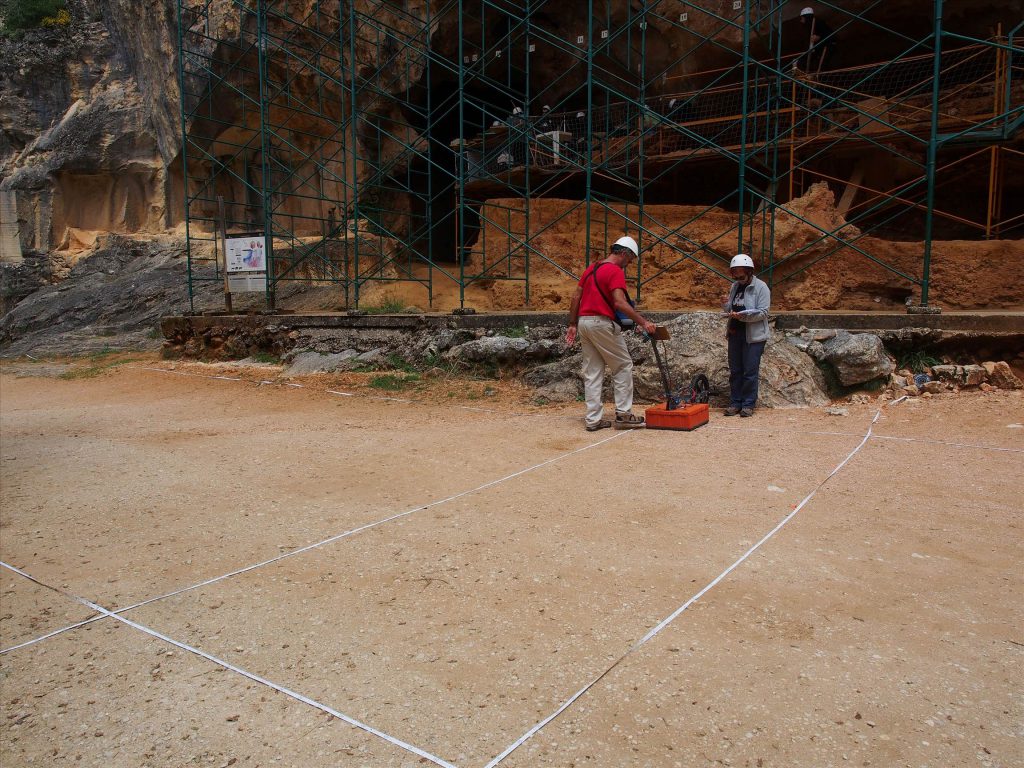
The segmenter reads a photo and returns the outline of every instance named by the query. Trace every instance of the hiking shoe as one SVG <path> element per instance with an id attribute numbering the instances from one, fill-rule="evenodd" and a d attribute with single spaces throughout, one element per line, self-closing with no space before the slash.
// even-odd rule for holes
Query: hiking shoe
<path id="1" fill-rule="evenodd" d="M 594 432 L 603 429 L 610 428 L 613 426 L 610 420 L 602 419 L 595 423 L 586 425 L 586 431 L 590 432 Z"/>
<path id="2" fill-rule="evenodd" d="M 742 408 L 739 412 L 740 417 L 753 417 L 754 413 L 753 409 L 749 408 Z"/>
<path id="3" fill-rule="evenodd" d="M 621 413 L 617 412 L 615 417 L 614 426 L 615 430 L 641 428 L 645 427 L 645 423 L 644 418 L 631 413 Z"/>
<path id="4" fill-rule="evenodd" d="M 730 406 L 725 409 L 723 413 L 726 416 L 734 416 L 741 413 L 741 408 L 734 406 Z"/>

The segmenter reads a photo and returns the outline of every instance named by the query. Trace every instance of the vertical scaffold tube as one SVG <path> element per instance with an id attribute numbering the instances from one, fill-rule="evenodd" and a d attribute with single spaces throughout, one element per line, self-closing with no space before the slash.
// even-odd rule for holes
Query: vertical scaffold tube
<path id="1" fill-rule="evenodd" d="M 738 184 L 738 215 L 737 248 L 740 252 L 745 251 L 744 244 L 744 226 L 746 187 L 747 139 L 749 101 L 750 55 L 750 0 L 745 0 L 743 12 L 742 51 L 742 65 L 743 71 L 742 82 L 741 127 Z"/>
<path id="2" fill-rule="evenodd" d="M 927 185 L 927 194 L 925 216 L 923 267 L 921 286 L 921 304 L 927 307 L 929 289 L 934 213 L 934 204 L 936 180 L 936 161 L 938 148 L 940 79 L 941 69 L 942 28 L 943 0 L 934 0 L 933 61 L 933 73 L 931 103 L 931 118 L 926 167 Z"/>

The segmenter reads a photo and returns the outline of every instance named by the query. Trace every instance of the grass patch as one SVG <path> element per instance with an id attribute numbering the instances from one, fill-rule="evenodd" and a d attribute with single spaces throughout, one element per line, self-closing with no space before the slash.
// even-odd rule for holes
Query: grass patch
<path id="1" fill-rule="evenodd" d="M 258 351 L 251 356 L 252 360 L 257 363 L 280 364 L 280 357 L 273 353 L 261 351 Z"/>
<path id="2" fill-rule="evenodd" d="M 97 365 L 93 366 L 86 366 L 73 368 L 60 374 L 59 378 L 63 380 L 76 380 L 93 378 L 108 370 L 110 366 Z"/>
<path id="3" fill-rule="evenodd" d="M 384 297 L 378 305 L 373 305 L 361 307 L 365 312 L 371 315 L 388 314 L 400 314 L 408 307 L 402 299 L 393 297 Z"/>
<path id="4" fill-rule="evenodd" d="M 397 353 L 391 353 L 385 358 L 387 367 L 393 370 L 401 371 L 407 373 L 416 373 L 418 370 L 414 364 L 407 360 Z"/>
<path id="5" fill-rule="evenodd" d="M 897 370 L 907 369 L 915 373 L 923 373 L 928 368 L 941 364 L 941 361 L 924 350 L 918 349 L 911 349 L 900 353 L 897 357 Z"/>
<path id="6" fill-rule="evenodd" d="M 368 382 L 368 386 L 372 388 L 387 391 L 402 391 L 420 380 L 419 375 L 414 373 L 399 374 L 383 374 L 372 377 Z"/>
<path id="7" fill-rule="evenodd" d="M 498 364 L 492 361 L 484 361 L 472 367 L 473 378 L 482 379 L 490 379 L 497 380 L 501 378 L 501 370 Z"/>
<path id="8" fill-rule="evenodd" d="M 105 347 L 100 350 L 84 356 L 85 364 L 71 368 L 57 377 L 64 380 L 76 380 L 93 378 L 122 365 L 138 362 L 138 358 L 132 357 L 125 357 L 116 351 Z"/>
<path id="9" fill-rule="evenodd" d="M 526 325 L 517 325 L 502 330 L 500 335 L 510 338 L 525 338 L 529 335 L 529 330 Z"/>

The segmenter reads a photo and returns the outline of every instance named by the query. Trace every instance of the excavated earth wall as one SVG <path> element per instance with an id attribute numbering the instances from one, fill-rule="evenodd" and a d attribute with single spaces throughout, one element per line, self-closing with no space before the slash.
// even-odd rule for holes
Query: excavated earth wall
<path id="1" fill-rule="evenodd" d="M 75 263 L 103 251 L 109 234 L 139 239 L 181 237 L 183 188 L 177 46 L 177 1 L 158 0 L 140 5 L 132 0 L 69 0 L 73 21 L 69 26 L 0 37 L 0 217 L 0 278 L 4 309 L 10 309 L 35 289 L 73 276 Z M 777 308 L 895 309 L 911 296 L 908 282 L 881 268 L 872 257 L 909 274 L 919 273 L 921 243 L 868 237 L 797 274 L 799 268 L 821 256 L 824 248 L 813 247 L 785 266 L 776 293 Z M 936 241 L 933 252 L 933 301 L 951 308 L 1022 308 L 1024 293 L 1020 281 L 1005 279 L 1024 267 L 1021 241 Z M 655 268 L 681 262 L 645 288 L 644 305 L 656 309 L 716 307 L 724 281 L 690 261 L 684 244 L 669 236 L 669 244 L 655 247 L 649 262 Z M 647 66 L 652 71 L 672 65 L 698 38 L 716 28 L 713 14 L 731 14 L 732 0 L 707 0 L 702 4 L 711 14 L 691 13 L 690 31 L 664 21 L 694 8 L 692 4 L 665 0 L 648 28 Z M 458 59 L 460 22 L 454 15 L 438 15 L 445 3 L 419 1 L 404 4 L 401 12 L 363 0 L 355 0 L 359 11 L 424 40 L 439 56 Z M 578 216 L 569 216 L 535 240 L 542 255 L 575 271 L 582 262 L 584 227 Z M 947 10 L 946 22 L 965 33 L 988 37 L 1007 13 L 1005 6 L 972 0 Z M 919 5 L 908 0 L 884 4 L 855 0 L 848 9 L 874 7 L 880 23 L 909 36 L 925 34 Z M 240 35 L 241 14 L 230 0 L 206 0 L 209 53 Z M 572 285 L 539 259 L 534 262 L 532 309 L 562 308 Z M 738 246 L 719 233 L 734 224 L 734 214 L 720 209 L 680 231 L 726 256 Z M 719 46 L 706 46 L 676 65 L 681 76 L 723 64 L 742 43 L 737 32 L 727 28 L 718 35 Z M 479 310 L 523 307 L 519 286 L 498 281 L 473 286 L 472 302 Z M 832 194 L 812 188 L 793 209 L 824 227 L 835 227 L 837 218 Z M 397 93 L 421 87 L 424 70 L 409 53 L 400 51 L 390 66 L 390 87 Z M 583 23 L 572 4 L 547 7 L 543 23 L 558 37 L 570 38 Z M 783 218 L 775 224 L 776 248 L 784 253 L 811 242 L 814 232 L 800 222 Z M 531 70 L 538 85 L 570 67 L 563 51 L 541 46 Z M 363 156 L 394 154 L 398 143 L 379 145 L 381 133 L 360 132 L 356 167 L 336 171 L 348 175 L 365 172 Z M 664 204 L 650 207 L 667 232 L 693 217 L 693 206 Z M 365 74 L 377 65 L 378 49 L 367 36 L 357 47 L 351 67 Z M 531 223 L 553 220 L 568 203 L 557 199 L 531 200 Z M 875 44 L 872 35 L 851 29 L 838 59 Z M 292 0 L 277 6 L 300 19 L 313 8 L 312 0 Z M 628 17 L 627 2 L 615 3 L 601 25 L 615 25 Z M 599 63 L 610 71 L 629 72 L 629 63 L 615 51 Z M 425 305 L 425 297 L 398 286 L 392 290 L 411 304 Z M 579 86 L 572 76 L 548 93 L 553 100 Z M 480 20 L 463 20 L 464 35 L 480 33 Z M 377 243 L 380 253 L 394 252 L 398 244 Z M 489 232 L 490 248 L 500 248 L 501 237 Z M 297 91 L 313 86 L 301 77 L 293 83 Z M 222 114 L 225 124 L 239 121 L 239 115 Z M 750 42 L 757 54 L 765 42 L 759 38 Z M 402 140 L 415 143 L 424 139 L 412 133 Z M 798 4 L 786 11 L 793 25 Z M 396 112 L 378 115 L 381 120 L 401 117 Z M 336 293 L 323 306 L 339 305 Z M 397 110 L 396 102 L 386 102 L 384 109 Z M 203 85 L 186 81 L 186 89 Z"/>

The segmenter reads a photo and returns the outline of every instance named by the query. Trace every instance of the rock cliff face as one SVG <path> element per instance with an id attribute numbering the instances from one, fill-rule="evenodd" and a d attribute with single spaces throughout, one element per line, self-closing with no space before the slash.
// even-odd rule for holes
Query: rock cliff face
<path id="1" fill-rule="evenodd" d="M 0 209 L 5 227 L 0 243 L 0 261 L 17 262 L 29 256 L 18 290 L 65 276 L 80 254 L 91 250 L 107 234 L 144 236 L 175 229 L 183 220 L 182 148 L 177 58 L 177 0 L 69 0 L 73 23 L 65 28 L 30 31 L 19 38 L 0 37 Z M 673 68 L 679 77 L 719 65 L 744 43 L 739 33 L 716 19 L 732 14 L 733 0 L 706 0 L 698 12 L 692 3 L 662 0 L 649 24 L 644 54 L 648 71 Z M 500 0 L 480 17 L 437 14 L 448 4 L 439 0 L 412 0 L 399 4 L 352 0 L 362 14 L 427 45 L 448 62 L 458 62 L 460 30 L 465 41 L 493 36 Z M 374 103 L 371 93 L 355 106 L 374 113 L 359 124 L 357 162 L 346 168 L 348 135 L 339 137 L 334 159 L 323 163 L 340 179 L 367 173 L 366 157 L 389 158 L 400 150 L 387 122 L 397 117 L 398 102 Z M 388 71 L 388 90 L 415 94 L 427 75 L 421 62 L 396 50 L 394 59 L 381 63 L 381 44 L 367 24 L 351 59 L 346 50 L 342 81 L 354 71 L 365 77 L 382 68 Z M 246 16 L 232 0 L 197 0 L 205 9 L 203 43 L 214 58 L 229 62 L 228 48 L 246 33 Z M 555 46 L 542 47 L 531 66 L 528 87 L 538 89 L 560 78 L 547 95 L 553 102 L 577 88 L 585 72 Z M 1007 13 L 1005 5 L 972 0 L 956 4 L 946 15 L 961 33 L 987 36 Z M 245 129 L 211 129 L 217 122 L 258 125 L 259 114 L 242 117 L 227 100 L 214 104 L 205 125 L 189 124 L 186 129 L 210 131 L 210 155 L 216 156 L 216 143 L 243 140 Z M 922 37 L 929 16 L 912 0 L 884 3 L 879 20 L 907 36 Z M 273 6 L 294 18 L 324 18 L 322 33 L 333 34 L 348 15 L 348 4 L 341 0 L 325 15 L 316 0 L 278 0 Z M 575 3 L 547 3 L 539 22 L 560 39 L 569 39 L 587 25 Z M 867 47 L 880 59 L 893 53 L 866 27 L 849 29 L 835 64 Z M 625 46 L 601 55 L 600 67 L 628 78 L 637 52 Z M 692 48 L 697 37 L 672 22 L 688 12 L 690 29 L 703 35 L 717 29 L 717 44 L 678 63 L 682 51 Z M 630 15 L 628 0 L 610 3 L 606 15 L 594 20 L 593 29 L 614 28 Z M 295 99 L 310 98 L 315 82 L 297 76 L 290 83 Z M 270 52 L 270 67 L 282 78 L 291 73 L 283 56 Z M 793 29 L 800 2 L 786 7 L 784 29 Z M 340 99 L 326 113 L 327 119 L 340 120 L 348 106 Z M 437 92 L 457 86 L 450 74 L 432 83 Z M 848 9 L 878 6 L 877 0 L 849 0 Z M 748 41 L 755 54 L 766 47 L 760 32 Z M 438 138 L 410 135 L 402 138 L 411 144 Z M 202 90 L 204 83 L 187 81 L 186 90 Z"/>
<path id="2" fill-rule="evenodd" d="M 181 219 L 181 206 L 171 202 L 180 143 L 172 3 L 168 0 L 140 4 L 124 0 L 86 0 L 70 4 L 74 20 L 68 27 L 29 31 L 20 37 L 0 40 L 0 91 L 7 106 L 0 114 L 0 173 L 6 200 L 14 199 L 22 251 L 78 251 L 91 246 L 100 233 L 156 232 L 172 226 Z M 17 260 L 18 254 L 4 253 L 5 260 Z"/>

